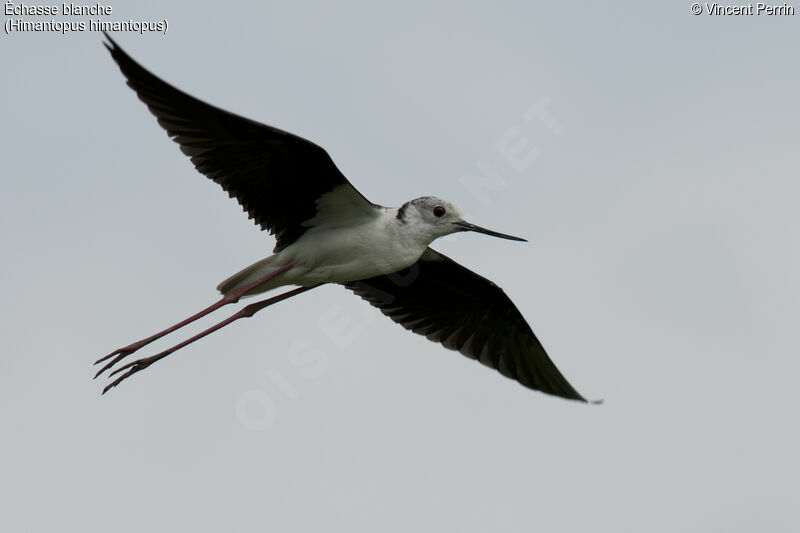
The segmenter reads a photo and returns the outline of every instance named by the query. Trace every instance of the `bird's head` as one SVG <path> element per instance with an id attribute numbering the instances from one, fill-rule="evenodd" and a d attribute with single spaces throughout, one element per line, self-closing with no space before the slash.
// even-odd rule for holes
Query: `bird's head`
<path id="1" fill-rule="evenodd" d="M 461 210 L 454 204 L 446 200 L 431 196 L 426 196 L 409 201 L 399 208 L 397 218 L 403 223 L 413 225 L 416 232 L 429 238 L 430 242 L 439 237 L 462 231 L 472 231 L 510 240 L 525 241 L 525 239 L 504 234 L 489 230 L 465 221 Z"/>

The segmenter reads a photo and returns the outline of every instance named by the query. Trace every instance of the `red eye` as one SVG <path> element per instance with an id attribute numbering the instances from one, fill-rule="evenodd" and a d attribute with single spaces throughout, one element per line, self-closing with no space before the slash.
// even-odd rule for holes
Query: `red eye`
<path id="1" fill-rule="evenodd" d="M 433 210 L 433 214 L 437 217 L 440 217 L 444 215 L 446 211 L 444 207 L 440 205 L 436 205 Z"/>

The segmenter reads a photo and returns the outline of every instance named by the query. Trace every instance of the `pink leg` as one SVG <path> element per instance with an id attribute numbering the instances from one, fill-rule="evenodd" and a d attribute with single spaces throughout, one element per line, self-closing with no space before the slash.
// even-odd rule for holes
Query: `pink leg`
<path id="1" fill-rule="evenodd" d="M 166 329 L 146 338 L 119 349 L 97 360 L 94 364 L 96 365 L 110 358 L 115 357 L 94 375 L 95 379 L 104 372 L 129 355 L 156 340 L 191 323 L 208 314 L 228 304 L 238 302 L 238 300 L 248 292 L 291 268 L 296 263 L 289 263 L 247 285 L 226 294 L 218 301 L 210 306 L 184 320 Z"/>
<path id="2" fill-rule="evenodd" d="M 124 365 L 114 370 L 109 376 L 113 376 L 127 369 L 130 369 L 103 389 L 103 394 L 134 374 L 148 367 L 157 361 L 190 344 L 239 319 L 252 317 L 255 313 L 268 306 L 319 286 L 315 285 L 308 287 L 301 287 L 267 299 L 248 305 L 228 318 L 190 338 L 166 350 L 155 355 L 137 360 Z"/>

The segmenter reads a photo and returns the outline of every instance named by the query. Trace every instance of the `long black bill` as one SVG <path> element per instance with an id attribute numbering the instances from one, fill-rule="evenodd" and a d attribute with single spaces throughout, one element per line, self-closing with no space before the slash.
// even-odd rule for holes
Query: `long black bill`
<path id="1" fill-rule="evenodd" d="M 455 226 L 459 227 L 463 231 L 471 231 L 481 233 L 492 236 L 510 240 L 526 242 L 528 241 L 525 239 L 501 233 L 486 229 L 464 221 L 458 221 L 453 223 Z"/>

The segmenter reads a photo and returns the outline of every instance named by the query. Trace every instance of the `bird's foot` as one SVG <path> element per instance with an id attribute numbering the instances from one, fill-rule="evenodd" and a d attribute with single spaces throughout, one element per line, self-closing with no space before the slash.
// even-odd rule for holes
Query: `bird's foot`
<path id="1" fill-rule="evenodd" d="M 120 361 L 149 343 L 153 339 L 150 338 L 141 340 L 119 349 L 95 361 L 94 366 L 111 358 L 113 358 L 94 375 L 94 378 L 96 378 L 109 369 L 116 365 Z"/>
<path id="2" fill-rule="evenodd" d="M 102 394 L 115 387 L 128 378 L 142 370 L 144 370 L 155 362 L 167 356 L 172 351 L 166 351 L 155 355 L 130 362 L 116 369 L 109 374 L 109 378 L 126 370 L 128 370 L 111 383 L 104 388 Z"/>

